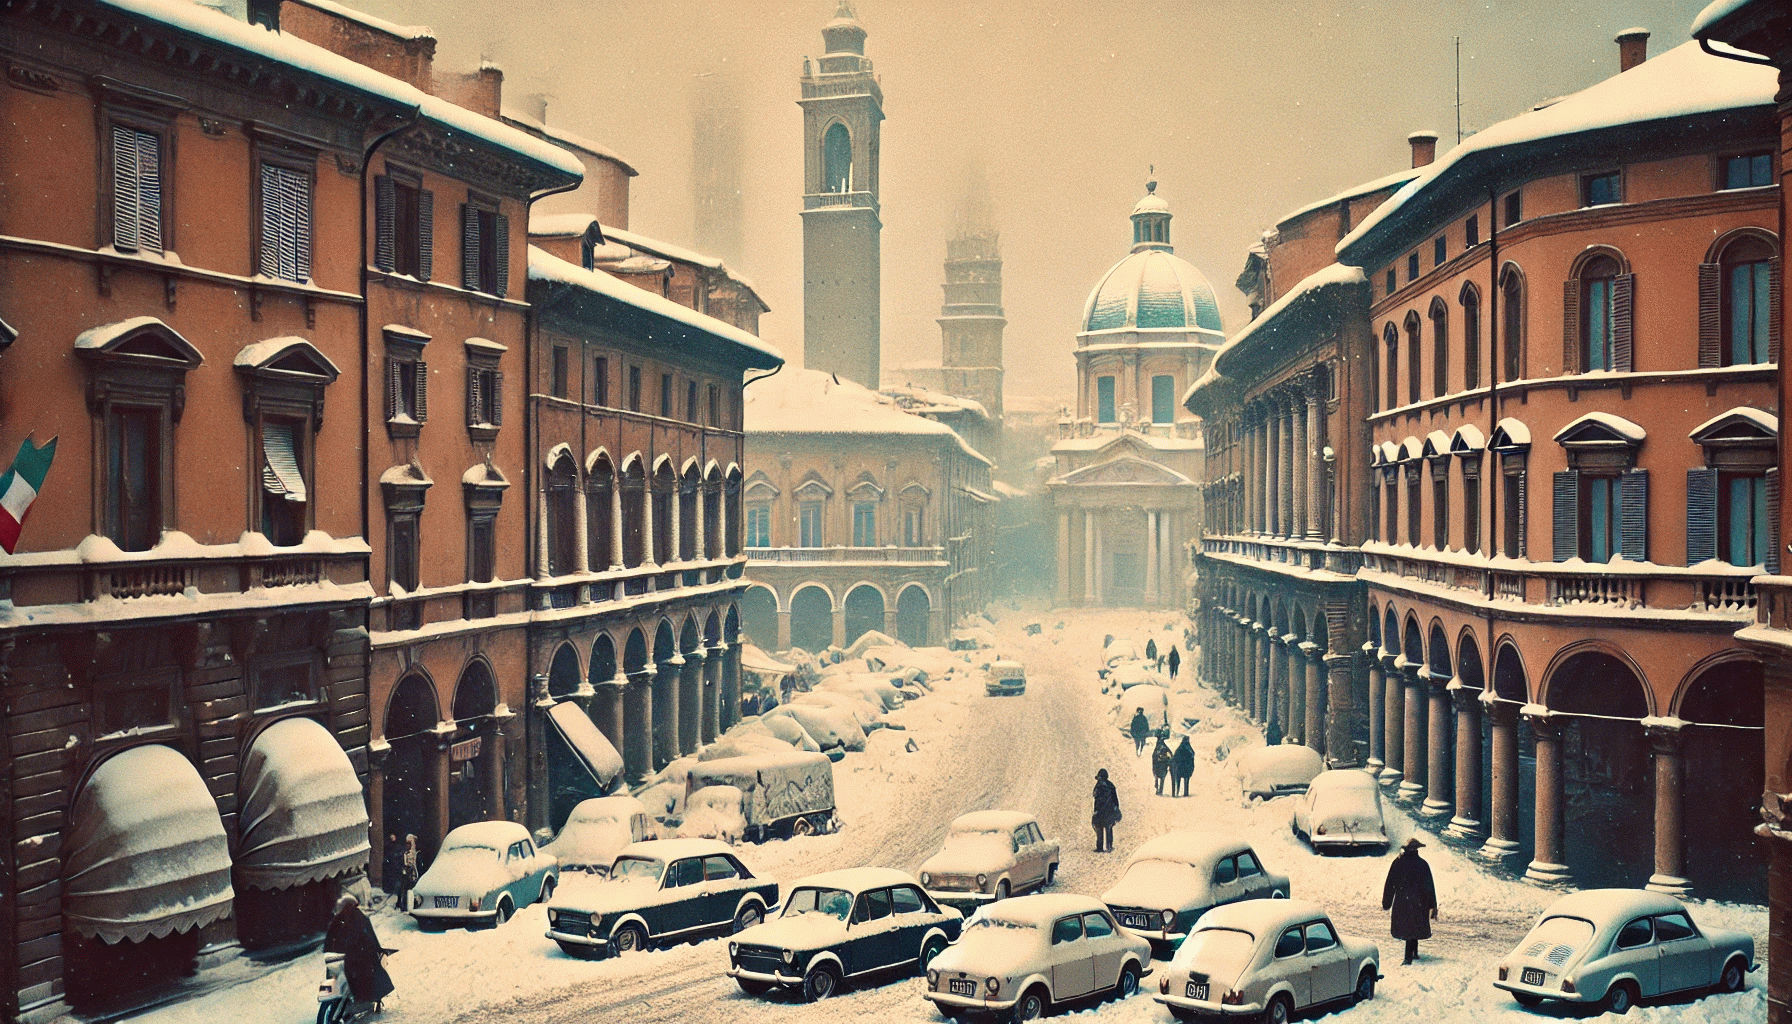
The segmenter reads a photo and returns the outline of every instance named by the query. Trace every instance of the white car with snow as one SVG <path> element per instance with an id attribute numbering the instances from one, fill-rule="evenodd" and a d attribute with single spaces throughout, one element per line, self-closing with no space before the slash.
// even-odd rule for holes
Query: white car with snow
<path id="1" fill-rule="evenodd" d="M 1026 678 L 1025 669 L 1022 663 L 1010 660 L 999 660 L 991 664 L 985 686 L 987 695 L 992 696 L 1015 695 L 1024 695 L 1026 688 Z"/>
<path id="2" fill-rule="evenodd" d="M 949 1019 L 957 1020 L 974 1013 L 998 1013 L 1018 1022 L 1040 1018 L 1058 1004 L 1109 996 L 1122 1000 L 1136 994 L 1141 979 L 1150 973 L 1151 949 L 1149 942 L 1117 925 L 1109 911 L 1092 897 L 1069 894 L 1039 894 L 1010 900 L 984 908 L 967 920 L 960 940 L 933 960 L 926 973 L 925 996 Z"/>
<path id="3" fill-rule="evenodd" d="M 519 907 L 552 898 L 559 871 L 555 857 L 536 849 L 525 826 L 509 821 L 484 821 L 459 826 L 447 834 L 430 865 L 411 892 L 409 912 L 423 931 L 437 931 L 453 923 L 499 926 L 509 919 Z"/>
<path id="4" fill-rule="evenodd" d="M 1165 1005 L 1179 1022 L 1220 1018 L 1261 1020 L 1267 1024 L 1281 1024 L 1313 1008 L 1330 1005 L 1350 1005 L 1372 999 L 1378 978 L 1379 948 L 1372 942 L 1339 934 L 1322 906 L 1305 900 L 1253 900 L 1216 908 L 1201 917 L 1160 978 L 1156 1001 Z"/>
<path id="5" fill-rule="evenodd" d="M 1054 881 L 1060 859 L 1060 844 L 1045 838 L 1034 815 L 1013 811 L 991 810 L 965 814 L 952 821 L 941 849 L 921 864 L 919 879 L 934 901 L 963 910 L 994 900 L 1004 900 L 1014 893 L 1047 886 Z"/>
<path id="6" fill-rule="evenodd" d="M 762 995 L 777 987 L 799 989 L 805 1001 L 816 1001 L 834 995 L 845 982 L 870 976 L 924 972 L 932 960 L 958 937 L 964 920 L 956 909 L 942 908 L 925 895 L 915 878 L 894 869 L 866 867 L 828 872 L 803 879 L 790 887 L 781 917 L 741 932 L 729 944 L 729 974 L 747 994 Z"/>
<path id="7" fill-rule="evenodd" d="M 1278 796 L 1305 792 L 1312 780 L 1324 770 L 1323 758 L 1315 749 L 1301 744 L 1282 744 L 1250 749 L 1240 758 L 1240 771 L 1245 797 L 1269 799 Z"/>
<path id="8" fill-rule="evenodd" d="M 1374 776 L 1358 769 L 1333 769 L 1321 773 L 1312 780 L 1305 794 L 1295 804 L 1290 829 L 1318 852 L 1373 848 L 1385 853 L 1389 844 L 1379 786 Z"/>
<path id="9" fill-rule="evenodd" d="M 838 822 L 835 811 L 832 763 L 824 754 L 788 749 L 780 752 L 767 752 L 695 762 L 687 772 L 683 796 L 687 811 L 694 799 L 700 807 L 726 803 L 728 797 L 708 798 L 700 796 L 708 788 L 724 786 L 738 791 L 741 837 L 752 843 L 776 836 L 802 836 L 834 831 Z"/>
<path id="10" fill-rule="evenodd" d="M 645 806 L 637 799 L 627 796 L 609 796 L 587 799 L 577 804 L 554 840 L 542 848 L 544 853 L 554 856 L 561 871 L 580 871 L 604 874 L 619 851 L 630 844 L 650 837 L 652 830 Z"/>
<path id="11" fill-rule="evenodd" d="M 616 858 L 604 883 L 564 894 L 548 906 L 548 935 L 570 956 L 585 957 L 634 952 L 662 943 L 743 930 L 761 922 L 778 903 L 778 883 L 755 877 L 726 844 L 704 839 L 648 840 L 628 846 Z"/>
<path id="12" fill-rule="evenodd" d="M 1630 889 L 1594 889 L 1567 894 L 1545 910 L 1527 936 L 1497 966 L 1496 987 L 1511 992 L 1520 1004 L 1532 1008 L 1546 999 L 1597 1006 L 1605 1012 L 1625 1014 L 1638 1000 L 1701 990 L 1736 992 L 1744 987 L 1746 974 L 1755 968 L 1753 937 L 1745 933 L 1701 926 L 1692 919 L 1685 904 L 1666 894 Z"/>
<path id="13" fill-rule="evenodd" d="M 1184 830 L 1163 834 L 1141 845 L 1128 861 L 1120 880 L 1100 897 L 1123 925 L 1151 941 L 1155 947 L 1168 948 L 1181 941 L 1198 918 L 1216 905 L 1263 898 L 1286 899 L 1291 892 L 1289 877 L 1269 872 L 1248 843 L 1208 833 Z"/>

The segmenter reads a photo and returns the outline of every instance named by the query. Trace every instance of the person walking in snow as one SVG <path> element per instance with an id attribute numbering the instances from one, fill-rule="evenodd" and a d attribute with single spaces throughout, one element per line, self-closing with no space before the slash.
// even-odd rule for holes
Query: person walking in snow
<path id="1" fill-rule="evenodd" d="M 1181 660 L 1178 648 L 1173 645 L 1169 650 L 1167 662 L 1169 673 L 1169 677 L 1173 680 L 1177 678 L 1178 673 Z"/>
<path id="2" fill-rule="evenodd" d="M 1130 723 L 1129 730 L 1135 742 L 1135 756 L 1142 755 L 1143 748 L 1150 731 L 1150 723 L 1142 707 L 1135 709 L 1135 714 Z"/>
<path id="3" fill-rule="evenodd" d="M 1425 845 L 1415 837 L 1408 839 L 1400 854 L 1391 864 L 1384 886 L 1383 909 L 1392 911 L 1390 932 L 1393 938 L 1405 940 L 1403 965 L 1410 965 L 1418 958 L 1418 940 L 1431 938 L 1430 922 L 1438 917 L 1438 909 L 1432 874 L 1428 864 L 1418 855 L 1418 849 Z"/>
<path id="4" fill-rule="evenodd" d="M 1109 779 L 1107 770 L 1103 768 L 1097 771 L 1093 795 L 1094 808 L 1092 816 L 1092 824 L 1096 832 L 1097 842 L 1095 852 L 1113 852 L 1113 828 L 1122 818 L 1116 788 Z"/>
<path id="5" fill-rule="evenodd" d="M 1152 757 L 1152 770 L 1155 781 L 1155 791 L 1157 795 L 1163 795 L 1165 778 L 1170 769 L 1173 757 L 1164 735 L 1160 733 L 1157 738 Z"/>
<path id="6" fill-rule="evenodd" d="M 1154 639 L 1148 639 L 1145 652 L 1146 659 L 1155 663 L 1158 658 L 1158 649 Z"/>
<path id="7" fill-rule="evenodd" d="M 1185 734 L 1173 755 L 1171 769 L 1173 796 L 1187 796 L 1189 781 L 1192 776 L 1194 764 L 1194 754 L 1188 737 Z"/>

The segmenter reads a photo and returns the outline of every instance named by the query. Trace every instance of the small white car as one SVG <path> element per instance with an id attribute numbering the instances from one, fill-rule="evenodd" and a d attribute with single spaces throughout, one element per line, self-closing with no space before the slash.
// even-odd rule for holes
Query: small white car
<path id="1" fill-rule="evenodd" d="M 1637 889 L 1596 889 L 1571 893 L 1552 904 L 1515 949 L 1498 963 L 1495 986 L 1510 992 L 1520 1004 L 1531 1008 L 1546 999 L 1595 1005 L 1607 1013 L 1624 1014 L 1640 999 L 1704 989 L 1733 993 L 1744 988 L 1746 974 L 1755 968 L 1753 938 L 1745 933 L 1701 926 L 1692 920 L 1685 904 L 1668 895 Z"/>
<path id="2" fill-rule="evenodd" d="M 1250 749 L 1240 758 L 1240 773 L 1246 798 L 1269 799 L 1278 796 L 1305 792 L 1312 780 L 1324 770 L 1323 758 L 1315 749 L 1301 744 L 1282 744 Z"/>
<path id="3" fill-rule="evenodd" d="M 623 847 L 650 837 L 652 829 L 645 806 L 637 799 L 627 796 L 609 796 L 584 800 L 575 806 L 557 837 L 543 848 L 543 852 L 556 857 L 561 871 L 583 871 L 601 875 L 607 872 L 616 855 Z"/>
<path id="4" fill-rule="evenodd" d="M 526 827 L 510 821 L 483 821 L 460 826 L 447 833 L 433 861 L 412 891 L 409 912 L 422 930 L 435 931 L 454 923 L 499 926 L 508 920 L 518 907 L 552 898 L 559 872 L 555 858 L 535 848 Z"/>
<path id="5" fill-rule="evenodd" d="M 1269 873 L 1248 843 L 1203 832 L 1175 831 L 1157 837 L 1144 844 L 1130 857 L 1120 881 L 1101 896 L 1122 925 L 1141 934 L 1157 947 L 1168 948 L 1181 941 L 1200 916 L 1217 905 L 1262 898 L 1285 899 L 1291 894 L 1288 876 Z"/>
<path id="6" fill-rule="evenodd" d="M 922 863 L 919 878 L 934 901 L 963 910 L 991 901 L 1007 899 L 1012 893 L 1048 886 L 1054 881 L 1060 860 L 1059 843 L 1045 839 L 1035 817 L 1021 812 L 993 810 L 965 814 L 951 822 L 942 849 Z"/>
<path id="7" fill-rule="evenodd" d="M 988 681 L 986 683 L 986 694 L 990 696 L 1013 695 L 1025 694 L 1026 684 L 1025 669 L 1021 663 L 1009 660 L 998 660 L 990 665 Z"/>
<path id="8" fill-rule="evenodd" d="M 1292 831 L 1319 852 L 1369 848 L 1376 848 L 1385 853 L 1389 845 L 1379 786 L 1374 777 L 1358 769 L 1334 769 L 1323 772 L 1313 779 L 1305 795 L 1296 802 L 1291 821 Z"/>
<path id="9" fill-rule="evenodd" d="M 1305 900 L 1252 900 L 1216 908 L 1202 916 L 1161 977 L 1156 1001 L 1166 1005 L 1178 1021 L 1223 1018 L 1248 1018 L 1272 1024 L 1285 1024 L 1297 1013 L 1328 1004 L 1352 1005 L 1373 998 L 1378 977 L 1379 949 L 1373 942 L 1339 935 L 1322 906 Z"/>
<path id="10" fill-rule="evenodd" d="M 1091 897 L 1069 894 L 1038 894 L 1005 901 L 980 910 L 967 921 L 960 940 L 934 959 L 926 973 L 925 995 L 945 1017 L 956 1020 L 974 1013 L 996 1013 L 1016 1022 L 1041 1018 L 1056 1004 L 1111 995 L 1122 1000 L 1136 993 L 1141 979 L 1150 973 L 1150 943 L 1117 925 L 1105 907 Z"/>

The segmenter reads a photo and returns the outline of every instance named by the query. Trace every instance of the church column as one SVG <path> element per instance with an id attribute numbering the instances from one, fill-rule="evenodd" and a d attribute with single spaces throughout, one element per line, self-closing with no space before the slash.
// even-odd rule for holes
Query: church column
<path id="1" fill-rule="evenodd" d="M 1684 819 L 1682 737 L 1679 725 L 1675 724 L 1648 725 L 1646 729 L 1653 755 L 1655 784 L 1654 829 L 1654 872 L 1646 886 L 1650 890 L 1680 897 L 1690 896 L 1691 883 L 1684 875 Z"/>
<path id="2" fill-rule="evenodd" d="M 1303 704 L 1304 714 L 1303 739 L 1308 746 L 1324 755 L 1327 751 L 1327 739 L 1325 725 L 1326 699 L 1323 650 L 1318 644 L 1308 641 L 1300 645 L 1306 661 L 1306 686 Z"/>
<path id="3" fill-rule="evenodd" d="M 552 571 L 549 542 L 549 524 L 552 517 L 549 513 L 549 491 L 544 481 L 538 492 L 538 499 L 535 540 L 538 553 L 535 576 L 539 580 L 549 579 Z"/>
<path id="4" fill-rule="evenodd" d="M 649 476 L 642 483 L 643 496 L 642 507 L 643 512 L 642 535 L 642 567 L 656 567 L 655 554 L 655 539 L 653 478 Z"/>
<path id="5" fill-rule="evenodd" d="M 1265 425 L 1265 446 L 1266 456 L 1264 480 L 1265 503 L 1264 518 L 1264 534 L 1273 537 L 1279 535 L 1280 496 L 1278 486 L 1280 478 L 1280 430 L 1282 423 L 1278 409 L 1272 404 L 1267 407 Z"/>
<path id="6" fill-rule="evenodd" d="M 1145 577 L 1142 604 L 1148 608 L 1158 604 L 1157 595 L 1159 584 L 1158 538 L 1157 533 L 1158 513 L 1152 510 L 1146 510 L 1144 514 L 1147 539 Z"/>
<path id="7" fill-rule="evenodd" d="M 1562 746 L 1562 726 L 1546 710 L 1529 716 L 1535 741 L 1536 771 L 1535 798 L 1534 855 L 1525 872 L 1526 880 L 1549 885 L 1571 885 L 1572 876 L 1564 861 L 1564 798 Z"/>
<path id="8" fill-rule="evenodd" d="M 1385 769 L 1380 776 L 1382 784 L 1396 789 L 1404 777 L 1405 755 L 1405 727 L 1404 722 L 1405 690 L 1402 671 L 1403 657 L 1384 647 L 1381 653 L 1381 661 L 1385 682 L 1382 712 L 1384 716 L 1383 735 Z"/>
<path id="9" fill-rule="evenodd" d="M 1096 589 L 1095 556 L 1095 519 L 1088 509 L 1083 509 L 1082 514 L 1084 529 L 1084 552 L 1083 602 L 1086 606 L 1097 604 Z"/>
<path id="10" fill-rule="evenodd" d="M 1321 655 L 1327 674 L 1326 705 L 1324 711 L 1326 764 L 1332 768 L 1356 767 L 1359 763 L 1358 745 L 1352 733 L 1355 704 L 1355 680 L 1359 658 L 1354 653 Z"/>
<path id="11" fill-rule="evenodd" d="M 609 526 L 611 533 L 611 559 L 610 570 L 622 570 L 625 559 L 623 548 L 624 537 L 622 497 L 622 482 L 620 477 L 613 477 L 610 492 L 610 517 Z M 619 588 L 618 597 L 622 593 Z"/>
<path id="12" fill-rule="evenodd" d="M 1099 605 L 1105 604 L 1107 599 L 1107 589 L 1105 583 L 1105 554 L 1103 540 L 1103 523 L 1098 517 L 1094 523 L 1095 546 L 1093 568 L 1094 568 L 1095 602 Z"/>
<path id="13" fill-rule="evenodd" d="M 1290 417 L 1292 429 L 1291 490 L 1292 516 L 1291 538 L 1298 542 L 1305 538 L 1309 529 L 1307 485 L 1312 458 L 1308 443 L 1308 428 L 1302 396 L 1307 389 L 1303 383 L 1293 394 L 1290 404 Z"/>
<path id="14" fill-rule="evenodd" d="M 588 515 L 587 503 L 588 499 L 584 485 L 575 484 L 574 494 L 576 523 L 576 540 L 575 544 L 576 558 L 575 571 L 582 573 L 590 571 Z"/>
<path id="15" fill-rule="evenodd" d="M 706 510 L 707 496 L 704 482 L 700 479 L 692 494 L 695 504 L 693 550 L 694 559 L 700 561 L 706 560 L 708 556 L 706 545 Z M 880 520 L 887 517 L 882 516 L 880 511 Z"/>
<path id="16" fill-rule="evenodd" d="M 670 501 L 668 521 L 670 525 L 670 542 L 668 546 L 667 559 L 668 563 L 679 563 L 682 559 L 682 524 L 683 482 L 682 478 L 675 478 L 669 493 Z"/>
<path id="17" fill-rule="evenodd" d="M 1071 569 L 1070 514 L 1068 509 L 1058 509 L 1057 555 L 1057 571 L 1056 603 L 1060 608 L 1070 604 Z"/>
<path id="18" fill-rule="evenodd" d="M 1260 425 L 1255 408 L 1249 410 L 1244 430 L 1241 481 L 1245 507 L 1245 521 L 1241 533 L 1252 534 L 1260 531 L 1261 483 Z"/>
<path id="19" fill-rule="evenodd" d="M 1427 789 L 1428 750 L 1427 745 L 1428 722 L 1427 689 L 1424 676 L 1427 670 L 1422 662 L 1407 661 L 1403 660 L 1401 667 L 1404 684 L 1404 726 L 1403 743 L 1405 774 L 1398 792 L 1399 799 L 1415 802 L 1424 799 Z"/>
<path id="20" fill-rule="evenodd" d="M 1426 672 L 1429 677 L 1428 726 L 1427 794 L 1421 809 L 1422 814 L 1435 817 L 1453 813 L 1452 751 L 1447 742 L 1450 734 L 1452 714 L 1450 687 L 1452 678 Z M 1460 683 L 1454 683 L 1459 691 Z"/>
<path id="21" fill-rule="evenodd" d="M 1307 487 L 1306 538 L 1309 542 L 1321 543 L 1325 540 L 1324 517 L 1326 484 L 1323 454 L 1325 427 L 1324 415 L 1323 374 L 1316 373 L 1308 379 L 1305 396 L 1307 426 L 1306 431 L 1306 464 L 1308 475 Z"/>

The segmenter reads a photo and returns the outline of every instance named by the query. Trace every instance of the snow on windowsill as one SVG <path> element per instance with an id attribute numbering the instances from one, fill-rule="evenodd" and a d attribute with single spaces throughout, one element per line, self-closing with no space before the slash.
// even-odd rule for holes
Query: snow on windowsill
<path id="1" fill-rule="evenodd" d="M 371 549 L 361 537 L 336 538 L 323 531 L 312 529 L 298 545 L 277 548 L 262 533 L 244 532 L 237 543 L 208 545 L 197 542 L 188 534 L 171 530 L 164 532 L 158 545 L 143 551 L 124 551 L 108 538 L 98 535 L 88 535 L 74 548 L 54 551 L 22 553 L 0 559 L 0 565 L 23 568 L 48 568 L 84 565 L 182 560 L 206 560 L 297 556 L 371 554 Z"/>

